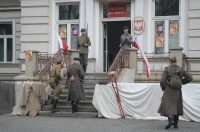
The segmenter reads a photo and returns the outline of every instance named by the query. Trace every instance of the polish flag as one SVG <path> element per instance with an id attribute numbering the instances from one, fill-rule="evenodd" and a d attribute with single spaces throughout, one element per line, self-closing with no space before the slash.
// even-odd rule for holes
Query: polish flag
<path id="1" fill-rule="evenodd" d="M 149 79 L 150 75 L 150 70 L 149 63 L 146 56 L 143 51 L 141 47 L 137 41 L 136 39 L 132 44 L 132 47 L 134 47 L 138 50 L 139 50 L 141 55 L 142 55 L 143 60 L 146 66 L 146 75 Z"/>
<path id="2" fill-rule="evenodd" d="M 57 31 L 56 32 L 55 30 L 56 34 L 59 44 L 60 48 L 66 50 L 68 50 L 68 46 L 66 42 L 62 39 L 61 38 Z"/>

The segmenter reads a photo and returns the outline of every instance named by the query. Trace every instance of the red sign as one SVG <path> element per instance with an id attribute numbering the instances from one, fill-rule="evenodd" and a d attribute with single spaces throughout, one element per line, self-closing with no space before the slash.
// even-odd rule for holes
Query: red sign
<path id="1" fill-rule="evenodd" d="M 115 4 L 108 4 L 108 18 L 121 17 L 127 17 L 127 4 L 123 3 L 117 3 Z"/>
<path id="2" fill-rule="evenodd" d="M 138 35 L 142 34 L 142 33 L 144 30 L 144 19 L 143 18 L 138 16 L 139 17 L 135 17 L 133 21 L 133 27 L 134 33 Z"/>

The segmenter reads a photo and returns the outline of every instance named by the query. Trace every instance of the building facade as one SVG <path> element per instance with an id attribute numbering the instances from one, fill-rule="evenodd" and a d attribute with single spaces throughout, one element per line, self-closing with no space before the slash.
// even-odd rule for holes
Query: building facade
<path id="1" fill-rule="evenodd" d="M 0 69 L 1 73 L 19 73 L 18 62 L 17 58 L 25 58 L 24 50 L 35 50 L 51 54 L 56 53 L 59 49 L 58 41 L 56 38 L 56 31 L 60 34 L 61 38 L 65 40 L 68 44 L 70 49 L 77 49 L 76 39 L 80 34 L 80 29 L 85 27 L 88 31 L 88 35 L 91 40 L 91 45 L 89 48 L 89 55 L 88 72 L 95 73 L 107 72 L 119 49 L 120 37 L 123 32 L 123 26 L 129 26 L 129 33 L 133 35 L 142 46 L 144 51 L 151 56 L 168 54 L 170 48 L 183 47 L 183 52 L 188 57 L 200 57 L 200 45 L 197 44 L 200 42 L 200 0 L 2 0 L 0 3 Z M 139 16 L 143 18 L 145 23 L 144 27 L 144 31 L 140 36 L 133 33 L 133 21 L 136 16 Z M 198 71 L 200 70 L 196 64 L 192 66 Z"/>

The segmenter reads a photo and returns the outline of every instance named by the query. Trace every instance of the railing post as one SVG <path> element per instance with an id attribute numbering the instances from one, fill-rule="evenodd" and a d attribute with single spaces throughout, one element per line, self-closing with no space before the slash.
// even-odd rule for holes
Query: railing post
<path id="1" fill-rule="evenodd" d="M 30 76 L 31 77 L 35 76 L 38 72 L 38 51 L 32 51 L 32 57 L 31 54 L 26 54 L 25 57 L 25 76 Z"/>
<path id="2" fill-rule="evenodd" d="M 183 58 L 182 52 L 183 48 L 181 47 L 177 47 L 179 48 L 170 48 L 170 58 L 174 56 L 176 57 L 177 61 L 177 65 L 181 67 L 182 67 L 183 62 L 182 64 Z"/>
<path id="3" fill-rule="evenodd" d="M 130 69 L 134 69 L 137 70 L 137 49 L 133 48 L 131 50 L 130 48 L 129 61 L 129 65 Z"/>

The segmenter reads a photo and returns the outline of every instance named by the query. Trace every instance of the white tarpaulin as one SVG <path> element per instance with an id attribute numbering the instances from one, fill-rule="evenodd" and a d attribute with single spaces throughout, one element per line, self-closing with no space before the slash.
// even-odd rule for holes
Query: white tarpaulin
<path id="1" fill-rule="evenodd" d="M 122 84 L 118 84 L 119 92 L 121 99 L 121 101 L 124 112 L 126 118 L 145 119 L 152 119 L 163 120 L 167 118 L 160 115 L 157 111 L 161 102 L 161 98 L 163 93 L 161 89 L 159 84 L 153 83 L 146 84 L 144 83 L 120 83 Z M 97 110 L 98 112 L 99 117 L 103 117 L 115 119 L 117 118 L 121 118 L 119 108 L 114 91 L 111 84 L 106 85 L 102 85 L 96 84 L 95 89 L 93 100 L 93 104 Z M 184 114 L 182 118 L 179 119 L 186 120 L 191 120 L 195 121 L 200 122 L 200 85 L 198 84 L 190 84 L 186 85 L 183 85 L 182 92 L 183 98 Z"/>

